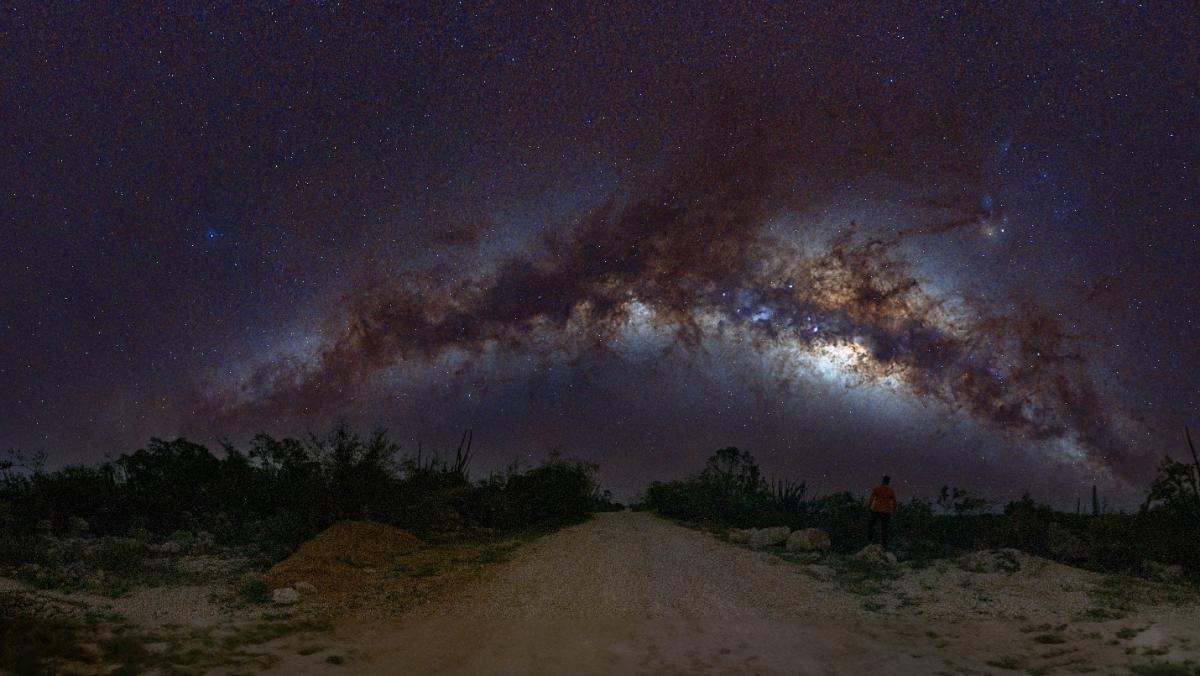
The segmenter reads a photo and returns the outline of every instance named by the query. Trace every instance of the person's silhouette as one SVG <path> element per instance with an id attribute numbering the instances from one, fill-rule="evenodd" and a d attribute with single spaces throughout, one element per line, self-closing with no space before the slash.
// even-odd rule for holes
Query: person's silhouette
<path id="1" fill-rule="evenodd" d="M 896 509 L 896 496 L 890 485 L 890 476 L 883 476 L 881 484 L 875 487 L 871 492 L 868 505 L 870 512 L 870 517 L 868 527 L 868 541 L 873 540 L 875 524 L 879 523 L 881 527 L 881 538 L 880 543 L 886 551 L 888 545 L 889 523 L 892 515 Z"/>

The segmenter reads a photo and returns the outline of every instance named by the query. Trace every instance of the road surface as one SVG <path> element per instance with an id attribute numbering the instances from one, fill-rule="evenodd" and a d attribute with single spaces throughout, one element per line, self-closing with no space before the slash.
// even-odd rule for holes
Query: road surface
<path id="1" fill-rule="evenodd" d="M 600 515 L 584 524 L 557 532 L 524 547 L 497 572 L 445 606 L 412 612 L 397 623 L 341 628 L 341 639 L 348 642 L 344 667 L 294 658 L 276 665 L 277 671 L 292 673 L 332 670 L 387 674 L 859 674 L 863 673 L 930 674 L 946 669 L 946 663 L 930 647 L 897 652 L 896 640 L 915 646 L 929 643 L 921 623 L 897 623 L 857 611 L 862 599 L 831 594 L 795 566 L 766 553 L 739 548 L 644 513 L 625 512 Z"/>

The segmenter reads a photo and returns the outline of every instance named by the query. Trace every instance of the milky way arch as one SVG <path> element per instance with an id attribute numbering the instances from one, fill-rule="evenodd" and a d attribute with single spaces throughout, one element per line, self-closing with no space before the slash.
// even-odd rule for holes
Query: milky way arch
<path id="1" fill-rule="evenodd" d="M 920 398 L 937 401 L 966 413 L 978 423 L 1027 440 L 1068 439 L 1095 464 L 1126 473 L 1119 444 L 1105 413 L 1110 410 L 1090 376 L 1086 359 L 1059 320 L 1030 300 L 1017 302 L 1015 311 L 997 312 L 978 303 L 933 297 L 905 258 L 902 245 L 912 238 L 941 236 L 979 223 L 990 215 L 945 204 L 936 212 L 949 218 L 880 236 L 850 223 L 822 242 L 774 235 L 766 225 L 782 213 L 805 206 L 774 191 L 779 157 L 754 141 L 729 146 L 661 172 L 657 180 L 633 196 L 618 196 L 590 211 L 579 226 L 542 237 L 536 251 L 505 259 L 486 275 L 444 286 L 407 275 L 378 279 L 349 293 L 322 328 L 320 346 L 311 359 L 278 359 L 259 365 L 243 383 L 211 396 L 205 415 L 252 418 L 266 411 L 328 409 L 383 371 L 454 352 L 477 357 L 487 352 L 515 353 L 544 347 L 547 337 L 568 353 L 604 352 L 635 313 L 672 336 L 672 349 L 697 352 L 716 329 L 735 326 L 755 350 L 781 346 L 804 355 L 839 345 L 847 357 L 841 365 L 862 382 L 895 381 Z M 802 374 L 776 369 L 782 381 Z"/>

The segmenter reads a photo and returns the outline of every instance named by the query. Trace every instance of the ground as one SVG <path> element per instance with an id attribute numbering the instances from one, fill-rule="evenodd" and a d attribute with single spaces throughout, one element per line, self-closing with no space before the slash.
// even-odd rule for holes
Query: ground
<path id="1" fill-rule="evenodd" d="M 330 635 L 356 671 L 379 673 L 668 673 L 869 674 L 885 664 L 891 674 L 1054 672 L 1128 673 L 1128 666 L 1200 658 L 1200 624 L 1194 621 L 1196 606 L 1167 604 L 1136 609 L 1127 596 L 1145 593 L 1140 582 L 1094 574 L 1019 555 L 1019 572 L 978 573 L 942 560 L 918 570 L 897 568 L 897 578 L 838 558 L 836 565 L 804 564 L 730 544 L 705 532 L 684 528 L 644 513 L 602 514 L 590 522 L 556 533 L 520 549 L 513 559 L 455 597 L 417 609 L 392 623 L 346 621 Z M 278 673 L 334 671 L 330 664 L 293 653 L 273 666 Z"/>
<path id="2" fill-rule="evenodd" d="M 1086 673 L 1189 673 L 1200 656 L 1200 608 L 1193 588 L 1095 574 L 1015 553 L 879 567 L 841 556 L 757 551 L 640 512 L 605 514 L 521 546 L 477 551 L 427 550 L 417 575 L 395 578 L 391 588 L 368 588 L 352 599 L 307 599 L 291 610 L 290 622 L 321 615 L 322 622 L 264 639 L 241 661 L 211 664 L 210 670 L 229 673 L 262 668 L 275 673 L 437 673 L 861 674 Z"/>

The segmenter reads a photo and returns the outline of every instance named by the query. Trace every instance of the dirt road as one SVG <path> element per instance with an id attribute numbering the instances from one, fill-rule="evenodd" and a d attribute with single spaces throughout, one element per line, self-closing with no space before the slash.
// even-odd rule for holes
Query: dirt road
<path id="1" fill-rule="evenodd" d="M 451 602 L 411 613 L 398 621 L 372 625 L 351 622 L 335 633 L 347 660 L 341 667 L 291 654 L 274 667 L 279 673 L 348 672 L 401 674 L 612 674 L 876 674 L 884 664 L 888 674 L 1011 673 L 1009 666 L 995 667 L 996 657 L 1020 661 L 1022 670 L 1039 658 L 1032 649 L 1057 648 L 1058 655 L 1078 653 L 1071 663 L 1105 672 L 1102 633 L 1092 630 L 1084 642 L 1065 647 L 1031 644 L 1013 619 L 956 617 L 917 609 L 899 616 L 864 611 L 863 598 L 807 576 L 800 567 L 770 554 L 748 550 L 642 513 L 603 514 L 585 524 L 560 531 L 520 549 L 513 560 Z M 1024 640 L 1026 648 L 1010 648 L 1007 643 Z"/>

